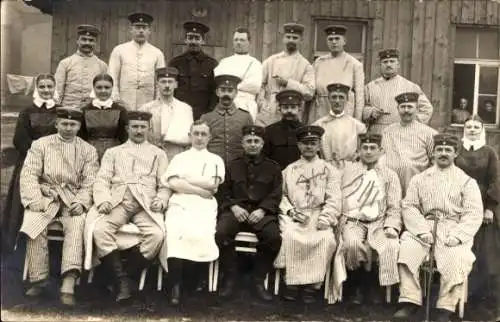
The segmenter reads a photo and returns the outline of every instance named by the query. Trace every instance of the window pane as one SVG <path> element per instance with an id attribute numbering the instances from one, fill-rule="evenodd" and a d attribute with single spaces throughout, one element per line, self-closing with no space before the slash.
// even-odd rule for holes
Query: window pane
<path id="1" fill-rule="evenodd" d="M 350 53 L 362 53 L 362 35 L 365 24 L 362 22 L 343 21 L 329 20 L 317 20 L 316 23 L 317 32 L 316 33 L 316 46 L 315 51 L 324 51 L 329 52 L 326 42 L 326 35 L 324 32 L 324 28 L 331 24 L 345 25 L 348 29 L 346 36 L 347 41 L 346 47 L 346 51 Z"/>
<path id="2" fill-rule="evenodd" d="M 485 123 L 490 124 L 496 124 L 496 117 L 498 108 L 497 104 L 496 95 L 478 95 L 478 115 L 482 118 Z"/>
<path id="3" fill-rule="evenodd" d="M 475 30 L 470 28 L 456 28 L 455 52 L 455 58 L 476 58 L 476 34 L 477 34 Z"/>
<path id="4" fill-rule="evenodd" d="M 473 112 L 474 92 L 475 65 L 470 64 L 454 64 L 453 96 L 452 124 L 463 124 L 466 118 Z"/>
<path id="5" fill-rule="evenodd" d="M 481 30 L 477 33 L 479 33 L 479 58 L 484 59 L 492 59 L 496 60 L 499 59 L 499 53 L 500 49 L 499 40 L 500 34 L 498 30 Z"/>
<path id="6" fill-rule="evenodd" d="M 499 67 L 488 67 L 480 66 L 479 94 L 491 94 L 496 95 L 498 87 L 498 73 Z"/>

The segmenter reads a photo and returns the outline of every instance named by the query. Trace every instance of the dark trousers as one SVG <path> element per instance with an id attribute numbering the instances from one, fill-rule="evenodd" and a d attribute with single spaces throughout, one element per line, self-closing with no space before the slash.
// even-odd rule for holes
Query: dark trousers
<path id="1" fill-rule="evenodd" d="M 281 238 L 277 218 L 266 215 L 261 221 L 255 224 L 251 224 L 246 222 L 240 224 L 231 211 L 221 212 L 218 220 L 215 239 L 220 251 L 220 260 L 221 270 L 230 278 L 234 278 L 237 272 L 237 262 L 234 239 L 238 232 L 243 231 L 255 233 L 259 241 L 257 245 L 257 253 L 254 272 L 254 277 L 257 282 L 263 281 L 267 273 L 273 270 L 273 263 L 281 247 Z"/>

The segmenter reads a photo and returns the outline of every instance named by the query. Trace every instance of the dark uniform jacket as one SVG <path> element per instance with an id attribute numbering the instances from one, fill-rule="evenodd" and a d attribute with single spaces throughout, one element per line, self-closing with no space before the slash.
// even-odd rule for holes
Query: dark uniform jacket
<path id="1" fill-rule="evenodd" d="M 280 165 L 282 170 L 286 168 L 290 164 L 300 158 L 300 151 L 298 148 L 297 143 L 296 132 L 299 127 L 303 125 L 300 121 L 296 121 L 281 120 L 266 127 L 264 138 L 265 144 L 264 143 L 263 153 L 269 158 L 275 161 Z"/>
<path id="2" fill-rule="evenodd" d="M 197 53 L 186 52 L 171 59 L 168 65 L 179 69 L 178 83 L 178 87 L 175 91 L 175 97 L 180 100 L 187 103 L 192 107 L 194 120 L 199 119 L 201 115 L 212 110 L 216 104 L 217 100 L 215 93 L 216 86 L 214 78 L 214 68 L 218 65 L 218 61 L 201 51 Z"/>
<path id="3" fill-rule="evenodd" d="M 234 205 L 238 205 L 250 212 L 256 209 L 261 208 L 266 212 L 264 218 L 256 224 L 261 227 L 271 221 L 276 220 L 282 196 L 282 175 L 280 166 L 274 161 L 262 155 L 253 158 L 243 156 L 233 161 L 227 166 L 225 180 L 220 189 L 220 193 L 222 200 L 221 211 L 227 211 Z M 258 226 L 253 228 L 259 229 Z"/>

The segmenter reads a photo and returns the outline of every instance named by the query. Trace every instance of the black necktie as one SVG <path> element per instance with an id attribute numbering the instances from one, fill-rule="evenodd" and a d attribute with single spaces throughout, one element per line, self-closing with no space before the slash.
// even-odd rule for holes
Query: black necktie
<path id="1" fill-rule="evenodd" d="M 470 151 L 474 151 L 474 147 L 472 144 L 470 147 Z"/>

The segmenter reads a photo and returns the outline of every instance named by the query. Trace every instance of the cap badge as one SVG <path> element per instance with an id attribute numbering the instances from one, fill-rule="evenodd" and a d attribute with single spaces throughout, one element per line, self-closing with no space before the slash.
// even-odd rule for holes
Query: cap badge
<path id="1" fill-rule="evenodd" d="M 143 22 L 143 18 L 139 18 L 139 21 L 142 22 Z"/>

